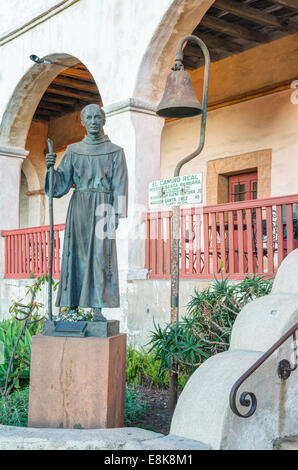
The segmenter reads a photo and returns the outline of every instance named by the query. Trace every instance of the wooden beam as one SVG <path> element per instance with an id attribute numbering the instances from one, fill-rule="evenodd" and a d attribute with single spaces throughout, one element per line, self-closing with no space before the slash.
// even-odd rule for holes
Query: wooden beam
<path id="1" fill-rule="evenodd" d="M 75 106 L 65 105 L 57 104 L 51 103 L 53 102 L 46 101 L 42 99 L 39 104 L 37 109 L 46 109 L 61 112 L 70 112 L 74 111 Z"/>
<path id="2" fill-rule="evenodd" d="M 59 75 L 53 80 L 52 84 L 65 86 L 69 88 L 77 89 L 85 91 L 92 93 L 98 93 L 98 89 L 94 82 L 93 83 L 85 81 L 79 79 L 64 77 Z"/>
<path id="3" fill-rule="evenodd" d="M 275 3 L 277 3 L 285 7 L 298 11 L 298 4 L 297 0 L 270 0 L 273 1 Z"/>
<path id="4" fill-rule="evenodd" d="M 82 91 L 78 89 L 74 89 L 58 85 L 52 84 L 48 87 L 47 92 L 53 93 L 57 95 L 72 97 L 72 98 L 81 99 L 85 100 L 90 103 L 92 102 L 96 103 L 100 103 L 101 101 L 99 94 L 91 93 L 87 93 L 86 91 Z"/>
<path id="5" fill-rule="evenodd" d="M 48 91 L 43 95 L 42 100 L 43 100 L 54 103 L 63 104 L 71 106 L 77 106 L 81 104 L 84 105 L 85 103 L 89 103 L 89 99 L 87 100 L 78 99 L 65 96 L 61 96 L 56 94 L 49 93 Z"/>
<path id="6" fill-rule="evenodd" d="M 184 67 L 189 70 L 195 70 L 201 66 L 203 65 L 203 61 L 197 60 L 192 57 L 184 57 L 183 62 Z"/>
<path id="7" fill-rule="evenodd" d="M 184 50 L 184 54 L 189 57 L 193 57 L 198 58 L 200 62 L 204 63 L 204 57 L 201 50 L 197 47 L 194 47 L 190 45 L 187 45 Z M 225 52 L 227 53 L 226 54 L 217 52 L 212 49 L 209 49 L 210 56 L 212 62 L 220 60 L 225 57 L 230 53 Z"/>
<path id="8" fill-rule="evenodd" d="M 250 42 L 263 43 L 269 41 L 268 36 L 264 34 L 257 31 L 252 31 L 237 24 L 238 23 L 233 23 L 214 17 L 209 16 L 211 15 L 206 14 L 201 21 L 200 24 L 206 27 L 231 36 L 244 39 Z"/>
<path id="9" fill-rule="evenodd" d="M 239 53 L 243 51 L 243 47 L 242 46 L 227 40 L 218 38 L 215 36 L 210 35 L 212 34 L 201 33 L 199 28 L 196 28 L 196 29 L 193 34 L 202 40 L 206 43 L 207 47 L 216 51 L 218 50 L 224 52 Z"/>
<path id="10" fill-rule="evenodd" d="M 66 69 L 61 73 L 60 72 L 59 76 L 77 78 L 86 81 L 90 82 L 95 83 L 92 75 L 88 71 L 84 71 L 75 69 Z"/>
<path id="11" fill-rule="evenodd" d="M 42 116 L 37 113 L 35 114 L 34 115 L 32 120 L 36 122 L 44 122 L 48 123 L 50 121 L 50 117 L 48 116 Z"/>
<path id="12" fill-rule="evenodd" d="M 288 30 L 287 26 L 279 19 L 273 15 L 270 14 L 265 11 L 259 10 L 240 3 L 233 0 L 216 0 L 215 4 L 213 4 L 214 7 L 227 12 L 256 23 L 260 24 L 274 27 L 281 30 Z"/>
<path id="13" fill-rule="evenodd" d="M 37 108 L 36 113 L 37 115 L 44 116 L 48 116 L 59 117 L 63 115 L 63 113 L 55 111 L 52 111 L 44 109 Z"/>

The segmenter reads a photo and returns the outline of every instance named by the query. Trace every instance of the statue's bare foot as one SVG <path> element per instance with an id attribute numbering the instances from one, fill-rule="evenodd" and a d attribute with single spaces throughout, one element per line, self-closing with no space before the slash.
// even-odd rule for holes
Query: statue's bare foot
<path id="1" fill-rule="evenodd" d="M 93 321 L 101 321 L 106 322 L 107 320 L 102 314 L 102 309 L 98 307 L 95 307 L 94 310 L 93 317 Z"/>

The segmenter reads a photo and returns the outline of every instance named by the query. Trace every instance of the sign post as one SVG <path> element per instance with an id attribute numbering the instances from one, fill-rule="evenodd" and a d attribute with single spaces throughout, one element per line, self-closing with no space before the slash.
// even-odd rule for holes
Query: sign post
<path id="1" fill-rule="evenodd" d="M 184 176 L 177 176 L 173 178 L 154 181 L 149 184 L 149 208 L 159 210 L 165 207 L 172 207 L 171 234 L 171 305 L 170 322 L 177 322 L 179 319 L 179 261 L 180 237 L 180 209 L 181 205 L 190 204 L 198 204 L 202 203 L 202 173 Z M 172 411 L 175 407 L 177 399 L 177 375 L 173 371 L 170 375 L 170 408 Z"/>

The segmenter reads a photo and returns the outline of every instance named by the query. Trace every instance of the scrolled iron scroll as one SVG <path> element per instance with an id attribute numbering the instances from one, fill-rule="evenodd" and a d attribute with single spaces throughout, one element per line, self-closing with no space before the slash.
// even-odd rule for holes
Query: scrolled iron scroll
<path id="1" fill-rule="evenodd" d="M 250 407 L 249 411 L 245 414 L 241 413 L 238 409 L 236 403 L 238 390 L 245 380 L 249 377 L 273 354 L 289 337 L 293 335 L 295 362 L 293 368 L 288 360 L 283 360 L 279 362 L 278 371 L 278 375 L 281 380 L 287 380 L 291 373 L 298 368 L 298 354 L 296 340 L 296 332 L 298 329 L 298 322 L 289 330 L 266 352 L 236 381 L 231 390 L 229 399 L 230 407 L 234 414 L 242 418 L 249 418 L 255 413 L 257 406 L 257 399 L 254 393 L 250 392 L 245 392 L 241 393 L 239 401 L 241 406 Z"/>
<path id="2" fill-rule="evenodd" d="M 237 381 L 231 391 L 230 396 L 230 406 L 233 412 L 238 416 L 244 418 L 248 418 L 252 416 L 255 412 L 257 407 L 257 399 L 255 394 L 254 393 L 245 391 L 246 392 L 241 393 L 239 400 L 240 405 L 244 406 L 245 407 L 250 407 L 250 408 L 246 414 L 241 413 L 237 407 L 237 392 L 240 385 L 241 385 L 240 381 Z"/>

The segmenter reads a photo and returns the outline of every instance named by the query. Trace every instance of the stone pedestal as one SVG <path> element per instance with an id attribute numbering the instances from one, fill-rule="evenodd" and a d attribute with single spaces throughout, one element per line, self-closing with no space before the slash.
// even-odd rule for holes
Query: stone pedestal
<path id="1" fill-rule="evenodd" d="M 42 428 L 75 428 L 82 429 L 123 427 L 124 421 L 125 379 L 126 357 L 126 335 L 121 334 L 105 338 L 89 337 L 84 338 L 58 337 L 38 335 L 32 338 L 29 409 L 28 426 Z"/>

